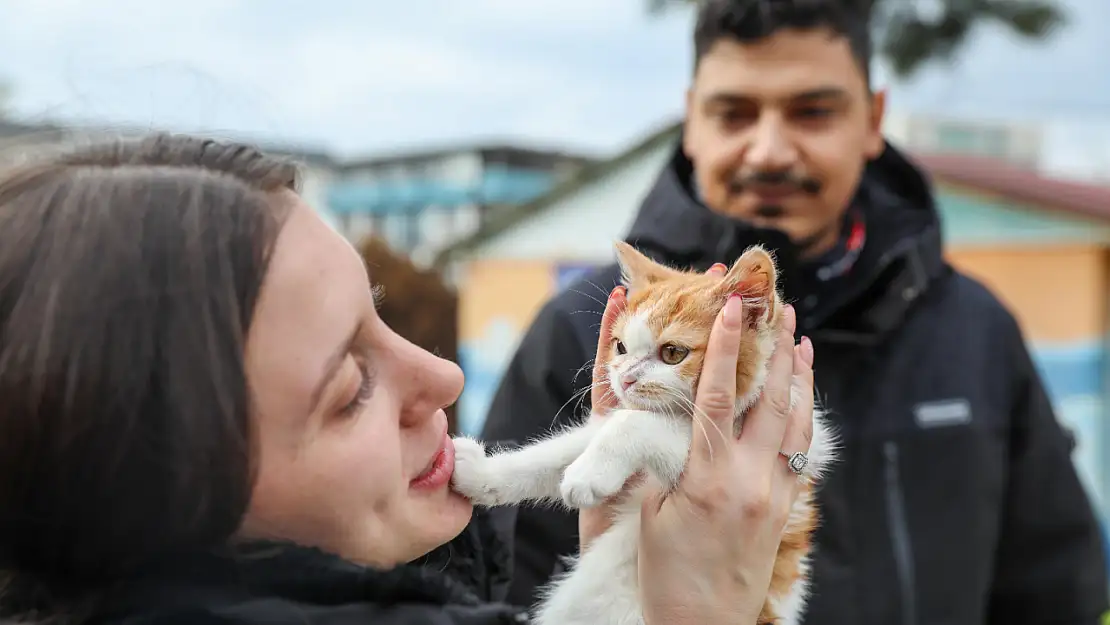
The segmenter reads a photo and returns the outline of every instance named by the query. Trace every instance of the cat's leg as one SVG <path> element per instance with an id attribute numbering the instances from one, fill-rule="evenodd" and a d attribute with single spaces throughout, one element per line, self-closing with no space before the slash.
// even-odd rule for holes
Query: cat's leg
<path id="1" fill-rule="evenodd" d="M 593 507 L 619 491 L 630 477 L 642 469 L 647 469 L 665 485 L 672 487 L 676 484 L 684 469 L 691 441 L 692 425 L 688 418 L 667 416 L 648 411 L 621 409 L 608 415 L 585 451 L 566 468 L 560 488 L 564 502 L 574 508 Z"/>
<path id="2" fill-rule="evenodd" d="M 453 489 L 478 505 L 489 506 L 510 505 L 528 501 L 549 501 L 561 503 L 559 485 L 564 469 L 583 453 L 600 426 L 597 421 L 592 420 L 549 435 L 516 449 L 498 450 L 487 456 L 484 444 L 470 438 L 458 437 L 453 440 L 455 451 L 455 468 L 452 480 Z"/>
<path id="3" fill-rule="evenodd" d="M 571 571 L 556 579 L 542 591 L 540 601 L 536 608 L 534 625 L 643 625 L 642 606 L 639 595 L 637 557 L 640 526 L 640 510 L 637 504 L 621 506 L 610 529 L 595 539 L 589 548 L 580 557 Z"/>

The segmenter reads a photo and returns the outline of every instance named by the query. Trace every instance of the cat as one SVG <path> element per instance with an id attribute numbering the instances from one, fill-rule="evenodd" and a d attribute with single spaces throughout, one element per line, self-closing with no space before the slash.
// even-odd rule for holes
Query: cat
<path id="1" fill-rule="evenodd" d="M 782 321 L 782 310 L 773 258 L 760 246 L 748 248 L 723 277 L 679 270 L 656 263 L 625 242 L 617 242 L 617 256 L 628 295 L 627 306 L 611 327 L 613 338 L 604 370 L 619 407 L 600 420 L 590 419 L 514 450 L 499 450 L 488 456 L 481 442 L 467 437 L 455 437 L 456 463 L 452 488 L 479 506 L 497 506 L 531 502 L 557 502 L 574 509 L 593 507 L 620 491 L 632 474 L 645 469 L 650 481 L 637 487 L 617 507 L 611 527 L 595 539 L 569 570 L 544 589 L 534 620 L 539 625 L 643 625 L 638 586 L 637 559 L 641 503 L 651 488 L 674 489 L 685 466 L 697 416 L 693 401 L 710 329 L 730 294 L 741 293 L 746 319 L 737 369 L 737 399 L 733 434 L 739 434 L 744 414 L 760 396 Z M 824 413 L 815 408 L 813 435 L 806 465 L 801 473 L 802 491 L 790 514 L 776 561 L 769 593 L 757 623 L 799 624 L 808 595 L 811 536 L 818 522 L 813 492 L 836 457 L 836 442 Z M 706 436 L 716 436 L 712 424 L 705 424 Z"/>

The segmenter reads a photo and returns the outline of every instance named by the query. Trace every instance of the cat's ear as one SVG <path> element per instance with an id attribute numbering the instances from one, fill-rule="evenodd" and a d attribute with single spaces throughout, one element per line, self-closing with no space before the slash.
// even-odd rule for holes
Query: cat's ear
<path id="1" fill-rule="evenodd" d="M 656 262 L 646 256 L 627 243 L 618 240 L 615 244 L 618 262 L 621 270 L 622 282 L 631 290 L 654 283 L 666 278 L 681 275 L 678 271 Z"/>
<path id="2" fill-rule="evenodd" d="M 773 317 L 777 284 L 777 271 L 772 257 L 762 246 L 753 246 L 744 252 L 735 262 L 725 275 L 718 289 L 724 298 L 736 293 L 742 296 L 746 308 L 750 306 L 754 318 L 766 320 Z"/>

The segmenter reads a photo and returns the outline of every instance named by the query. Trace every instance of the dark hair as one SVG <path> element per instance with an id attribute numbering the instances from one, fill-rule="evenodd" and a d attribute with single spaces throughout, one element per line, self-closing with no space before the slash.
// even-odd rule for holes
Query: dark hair
<path id="1" fill-rule="evenodd" d="M 825 28 L 847 39 L 856 60 L 869 84 L 872 47 L 870 27 L 870 0 L 705 0 L 699 9 L 694 33 L 695 67 L 714 45 L 724 38 L 747 43 L 762 40 L 784 29 L 803 29 Z"/>
<path id="2" fill-rule="evenodd" d="M 10 592 L 0 598 L 0 617 L 42 601 L 52 605 L 131 574 L 160 557 L 225 544 L 239 526 L 253 487 L 252 430 L 248 418 L 250 399 L 244 367 L 244 344 L 271 250 L 286 213 L 269 192 L 297 188 L 297 167 L 246 146 L 173 135 L 155 135 L 140 140 L 96 146 L 57 156 L 0 177 L 0 569 L 9 575 Z M 51 597 L 27 597 L 27 587 Z"/>

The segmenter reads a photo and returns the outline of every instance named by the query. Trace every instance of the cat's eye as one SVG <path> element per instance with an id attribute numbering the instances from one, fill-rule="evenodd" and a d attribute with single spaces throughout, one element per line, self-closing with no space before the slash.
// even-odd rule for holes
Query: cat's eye
<path id="1" fill-rule="evenodd" d="M 615 343 L 615 348 L 618 355 L 625 355 L 627 352 L 625 345 L 618 339 L 614 339 Z"/>
<path id="2" fill-rule="evenodd" d="M 659 357 L 662 362 L 668 365 L 676 365 L 680 363 L 686 358 L 689 353 L 689 349 L 684 347 L 672 344 L 664 344 L 659 351 Z"/>

